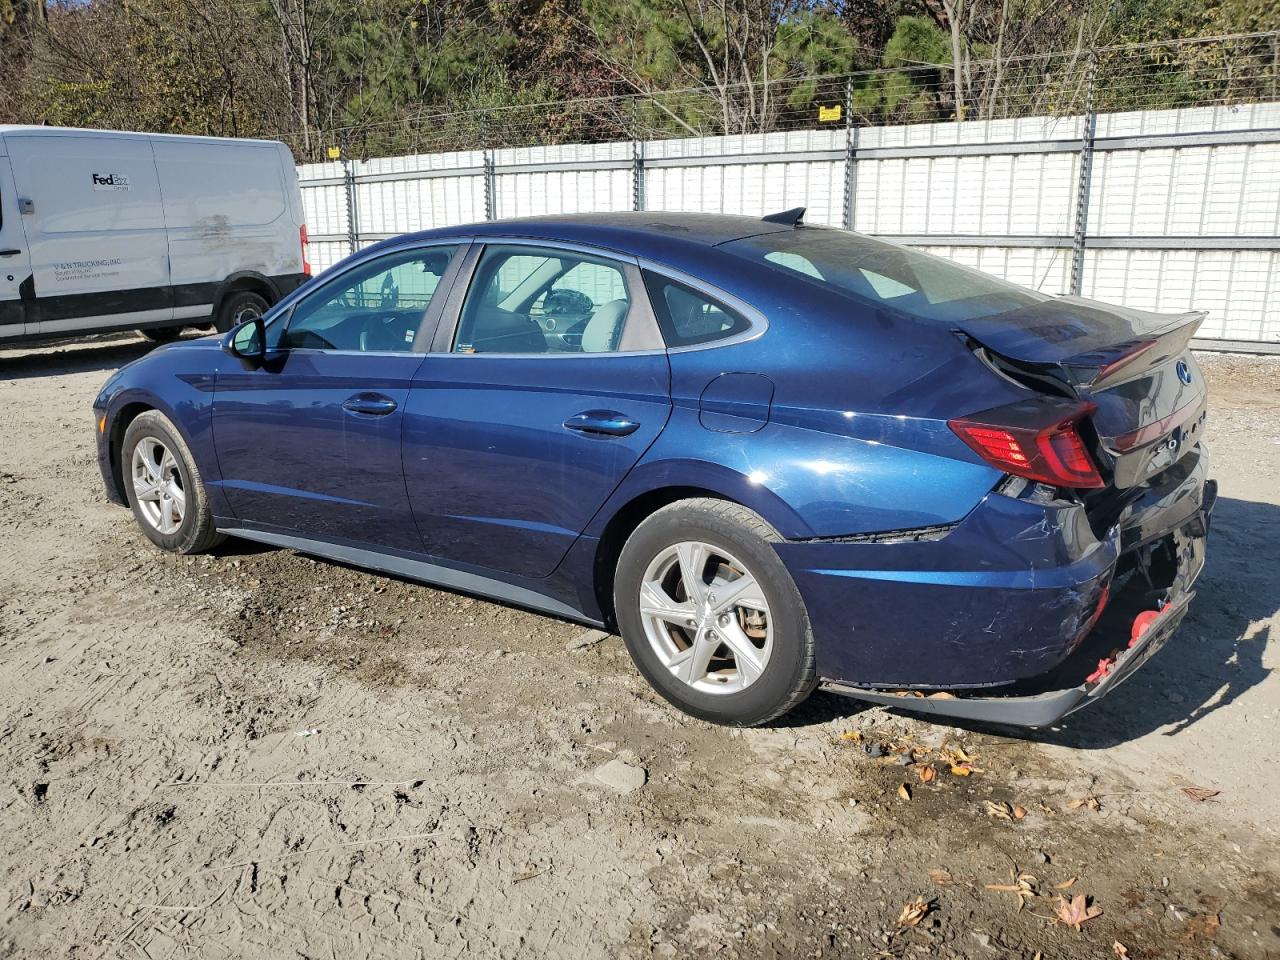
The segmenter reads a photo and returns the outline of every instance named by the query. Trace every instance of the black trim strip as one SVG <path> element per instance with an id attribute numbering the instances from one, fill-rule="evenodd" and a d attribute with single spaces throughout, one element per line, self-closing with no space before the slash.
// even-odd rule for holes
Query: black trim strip
<path id="1" fill-rule="evenodd" d="M 171 308 L 173 304 L 173 287 L 150 287 L 146 288 L 63 295 L 50 297 L 38 297 L 29 304 L 28 323 L 33 323 Z"/>
<path id="2" fill-rule="evenodd" d="M 45 322 L 165 309 L 207 305 L 212 309 L 227 281 L 208 282 L 44 297 L 34 297 L 34 278 L 29 276 L 19 288 L 20 299 L 16 301 L 0 301 L 0 326 Z M 309 278 L 301 273 L 260 277 L 275 288 L 279 298 L 293 291 Z"/>
<path id="3" fill-rule="evenodd" d="M 25 304 L 19 300 L 0 301 L 0 327 L 15 325 L 24 325 L 26 318 Z"/>
<path id="4" fill-rule="evenodd" d="M 222 282 L 210 282 L 175 285 L 171 288 L 173 292 L 173 306 L 177 308 L 204 305 L 213 305 Z"/>

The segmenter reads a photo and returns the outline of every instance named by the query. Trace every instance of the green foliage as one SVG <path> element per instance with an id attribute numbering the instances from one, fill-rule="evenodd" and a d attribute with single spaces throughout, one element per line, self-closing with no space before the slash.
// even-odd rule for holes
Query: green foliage
<path id="1" fill-rule="evenodd" d="M 943 0 L 46 0 L 0 0 L 0 120 L 285 138 L 303 159 L 319 159 L 330 144 L 364 155 L 561 142 L 744 133 L 814 126 L 821 106 L 844 104 L 855 123 L 929 121 L 954 117 L 960 105 L 966 119 L 1079 110 L 1088 46 L 1217 33 L 1280 29 L 1280 3 L 1261 0 L 963 0 L 957 25 Z M 1250 52 L 1228 43 L 1148 48 L 1099 62 L 1095 101 L 1106 110 L 1236 101 L 1275 90 L 1277 67 L 1263 40 Z"/>

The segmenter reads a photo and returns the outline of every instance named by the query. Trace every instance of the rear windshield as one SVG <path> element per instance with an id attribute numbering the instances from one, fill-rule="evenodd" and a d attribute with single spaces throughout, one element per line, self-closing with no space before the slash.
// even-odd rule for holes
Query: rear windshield
<path id="1" fill-rule="evenodd" d="M 951 323 L 999 314 L 1052 298 L 939 257 L 850 232 L 804 226 L 791 231 L 770 233 L 723 244 L 722 249 L 799 274 L 877 305 L 884 305 L 922 319 Z"/>

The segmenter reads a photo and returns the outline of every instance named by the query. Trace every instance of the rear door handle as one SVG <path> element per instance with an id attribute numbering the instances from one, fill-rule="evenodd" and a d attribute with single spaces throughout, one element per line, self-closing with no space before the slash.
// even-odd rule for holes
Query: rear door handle
<path id="1" fill-rule="evenodd" d="M 384 416 L 393 412 L 397 409 L 396 401 L 383 395 L 374 393 L 363 393 L 351 397 L 342 404 L 344 410 L 353 413 L 371 416 Z"/>
<path id="2" fill-rule="evenodd" d="M 0 250 L 0 257 L 10 257 L 19 255 L 23 252 L 18 249 L 7 249 L 5 250 Z"/>
<path id="3" fill-rule="evenodd" d="M 635 432 L 641 424 L 618 412 L 603 410 L 590 410 L 578 414 L 565 421 L 563 426 L 568 429 L 583 433 L 606 436 L 627 436 Z"/>

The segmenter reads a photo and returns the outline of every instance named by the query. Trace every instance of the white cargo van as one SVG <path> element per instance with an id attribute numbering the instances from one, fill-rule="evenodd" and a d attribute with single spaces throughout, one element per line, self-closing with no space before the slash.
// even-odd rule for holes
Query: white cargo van
<path id="1" fill-rule="evenodd" d="M 136 328 L 154 340 L 171 339 L 185 326 L 215 324 L 220 330 L 267 307 L 299 285 L 310 272 L 306 259 L 306 231 L 295 165 L 287 146 L 277 142 L 0 125 L 0 342 Z"/>

